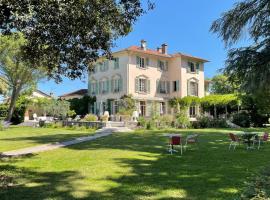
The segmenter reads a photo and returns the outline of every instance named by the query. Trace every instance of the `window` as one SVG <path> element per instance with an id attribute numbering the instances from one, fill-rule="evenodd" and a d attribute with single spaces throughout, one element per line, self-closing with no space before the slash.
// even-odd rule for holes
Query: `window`
<path id="1" fill-rule="evenodd" d="M 112 92 L 116 93 L 121 91 L 122 89 L 122 78 L 121 77 L 117 77 L 113 79 L 112 80 Z"/>
<path id="2" fill-rule="evenodd" d="M 158 69 L 162 71 L 168 71 L 168 62 L 166 61 L 162 61 L 158 60 Z"/>
<path id="3" fill-rule="evenodd" d="M 148 65 L 149 67 L 149 58 L 146 58 L 137 56 L 136 58 L 137 60 L 137 66 L 138 68 L 142 68 L 145 69 Z"/>
<path id="4" fill-rule="evenodd" d="M 190 106 L 189 111 L 190 118 L 191 117 L 196 117 L 196 106 Z"/>
<path id="5" fill-rule="evenodd" d="M 189 81 L 188 84 L 188 95 L 193 96 L 198 96 L 198 83 L 193 81 Z"/>
<path id="6" fill-rule="evenodd" d="M 170 82 L 168 81 L 163 81 L 157 80 L 157 93 L 164 94 L 170 93 Z"/>
<path id="7" fill-rule="evenodd" d="M 119 58 L 114 58 L 114 69 L 119 69 Z"/>
<path id="8" fill-rule="evenodd" d="M 195 66 L 193 62 L 188 62 L 189 72 L 195 73 L 196 71 Z"/>
<path id="9" fill-rule="evenodd" d="M 100 71 L 105 72 L 103 71 L 107 71 L 109 67 L 109 63 L 107 59 L 106 61 L 99 63 L 100 67 Z"/>
<path id="10" fill-rule="evenodd" d="M 173 81 L 173 92 L 175 92 L 179 91 L 179 80 L 175 80 L 177 81 Z"/>
<path id="11" fill-rule="evenodd" d="M 97 82 L 93 80 L 94 81 L 91 81 L 90 87 L 90 91 L 91 95 L 95 95 L 98 94 L 98 86 Z"/>
<path id="12" fill-rule="evenodd" d="M 102 79 L 99 83 L 100 94 L 104 94 L 109 92 L 109 80 L 107 79 Z"/>
<path id="13" fill-rule="evenodd" d="M 139 112 L 140 116 L 145 116 L 146 114 L 146 102 L 144 101 L 140 101 L 139 104 L 140 107 Z"/>
<path id="14" fill-rule="evenodd" d="M 137 77 L 135 80 L 135 91 L 137 92 L 150 93 L 150 80 L 143 76 L 141 77 Z"/>
<path id="15" fill-rule="evenodd" d="M 146 79 L 139 79 L 139 91 L 141 92 L 145 92 L 146 90 Z"/>
<path id="16" fill-rule="evenodd" d="M 166 110 L 164 109 L 166 109 L 165 104 L 165 102 L 160 102 L 160 115 L 162 115 L 166 114 Z"/>

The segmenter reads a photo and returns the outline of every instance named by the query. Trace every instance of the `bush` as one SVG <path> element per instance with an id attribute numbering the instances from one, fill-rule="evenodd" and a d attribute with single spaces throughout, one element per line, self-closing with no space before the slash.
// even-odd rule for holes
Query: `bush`
<path id="1" fill-rule="evenodd" d="M 197 118 L 197 122 L 194 122 L 193 125 L 194 128 L 228 128 L 228 127 L 227 123 L 225 119 L 215 119 L 208 117 L 205 116 Z"/>
<path id="2" fill-rule="evenodd" d="M 199 128 L 207 128 L 211 127 L 211 124 L 212 118 L 204 116 L 197 118 L 197 120 Z"/>
<path id="3" fill-rule="evenodd" d="M 96 115 L 92 114 L 88 114 L 84 116 L 86 117 L 83 118 L 83 121 L 88 121 L 89 122 L 94 121 L 98 121 L 98 117 Z"/>
<path id="4" fill-rule="evenodd" d="M 187 115 L 185 112 L 179 112 L 181 113 L 177 115 L 176 118 L 176 126 L 179 128 L 186 128 L 190 127 L 191 124 Z"/>
<path id="5" fill-rule="evenodd" d="M 229 127 L 225 119 L 213 119 L 211 122 L 211 127 L 214 128 L 229 128 Z"/>
<path id="6" fill-rule="evenodd" d="M 147 122 L 145 118 L 140 116 L 138 119 L 138 126 L 144 127 L 145 129 Z"/>
<path id="7" fill-rule="evenodd" d="M 232 122 L 237 125 L 241 127 L 250 127 L 251 123 L 251 119 L 249 114 L 244 112 L 242 112 L 240 113 L 234 114 L 232 118 Z"/>
<path id="8" fill-rule="evenodd" d="M 241 198 L 241 199 L 246 200 L 265 200 L 270 199 L 270 169 L 265 169 L 259 174 L 255 176 L 246 184 L 246 188 L 244 192 L 242 193 Z"/>
<path id="9" fill-rule="evenodd" d="M 175 118 L 171 115 L 163 115 L 159 117 L 160 126 L 163 127 L 167 127 L 171 126 L 174 119 Z"/>

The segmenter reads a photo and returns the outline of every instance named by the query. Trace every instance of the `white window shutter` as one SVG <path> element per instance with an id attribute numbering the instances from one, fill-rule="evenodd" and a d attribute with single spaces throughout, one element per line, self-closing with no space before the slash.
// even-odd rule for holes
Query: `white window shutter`
<path id="1" fill-rule="evenodd" d="M 200 64 L 198 63 L 196 63 L 196 73 L 199 74 L 200 68 Z"/>
<path id="2" fill-rule="evenodd" d="M 150 80 L 147 80 L 147 93 L 150 93 Z"/>
<path id="3" fill-rule="evenodd" d="M 139 90 L 139 79 L 137 78 L 135 78 L 135 92 L 138 92 Z"/>
<path id="4" fill-rule="evenodd" d="M 136 66 L 139 67 L 140 67 L 140 57 L 138 56 L 136 56 Z"/>

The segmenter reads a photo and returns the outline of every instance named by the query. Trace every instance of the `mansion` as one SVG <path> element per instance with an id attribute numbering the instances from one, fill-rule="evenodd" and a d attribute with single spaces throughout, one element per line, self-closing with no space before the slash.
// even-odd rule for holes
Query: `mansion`
<path id="1" fill-rule="evenodd" d="M 90 107 L 90 111 L 95 114 L 100 115 L 106 111 L 113 115 L 118 112 L 118 100 L 124 95 L 131 94 L 136 101 L 136 107 L 140 116 L 150 116 L 153 111 L 154 107 L 158 107 L 159 114 L 171 114 L 172 110 L 169 106 L 168 101 L 174 97 L 183 97 L 188 95 L 193 96 L 203 97 L 205 93 L 204 64 L 208 60 L 180 53 L 168 54 L 168 48 L 167 44 L 163 44 L 155 50 L 148 49 L 146 41 L 142 40 L 140 46 L 132 46 L 122 50 L 112 53 L 113 60 L 109 60 L 103 57 L 96 62 L 93 70 L 89 71 L 89 76 L 88 93 L 92 96 L 96 96 L 96 102 Z M 191 106 L 189 113 L 191 117 L 195 117 L 198 112 L 198 108 Z"/>

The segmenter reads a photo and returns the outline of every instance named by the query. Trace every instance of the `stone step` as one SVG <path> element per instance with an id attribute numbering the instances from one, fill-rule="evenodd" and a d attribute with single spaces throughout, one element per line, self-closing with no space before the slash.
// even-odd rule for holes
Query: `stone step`
<path id="1" fill-rule="evenodd" d="M 110 121 L 106 123 L 106 127 L 125 127 L 125 123 L 123 122 L 118 122 Z"/>

